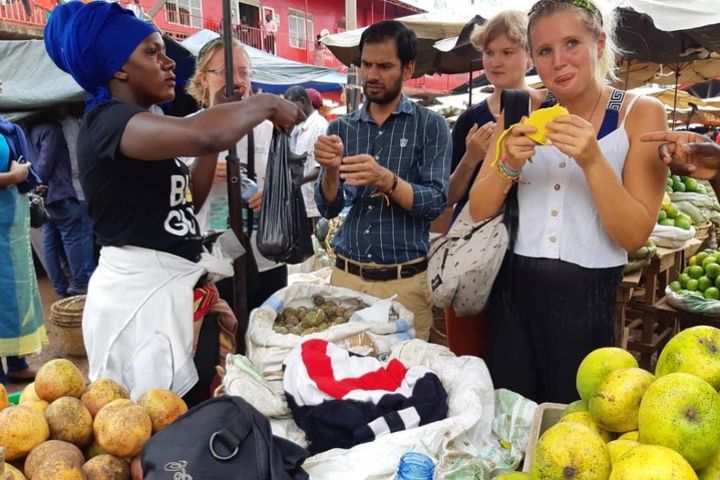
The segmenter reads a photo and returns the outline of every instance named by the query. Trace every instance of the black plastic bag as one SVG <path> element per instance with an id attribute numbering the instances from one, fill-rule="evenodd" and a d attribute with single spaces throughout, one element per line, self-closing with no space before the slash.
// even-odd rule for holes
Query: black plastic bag
<path id="1" fill-rule="evenodd" d="M 267 168 L 258 230 L 257 245 L 259 252 L 266 258 L 284 263 L 300 263 L 314 254 L 311 237 L 312 225 L 307 215 L 300 186 L 305 157 L 293 155 L 290 151 L 288 135 L 275 130 L 270 150 Z"/>

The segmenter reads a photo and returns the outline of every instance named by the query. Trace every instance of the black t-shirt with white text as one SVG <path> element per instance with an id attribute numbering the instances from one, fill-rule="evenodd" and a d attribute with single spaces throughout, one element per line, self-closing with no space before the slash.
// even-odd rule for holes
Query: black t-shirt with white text
<path id="1" fill-rule="evenodd" d="M 200 229 L 194 214 L 188 167 L 176 158 L 154 161 L 143 161 L 124 156 L 119 151 L 120 141 L 127 123 L 135 114 L 148 111 L 136 105 L 114 101 L 96 107 L 84 117 L 79 135 L 77 151 L 81 185 L 87 201 L 89 214 L 94 223 L 94 230 L 99 243 L 104 246 L 134 246 L 167 252 L 196 262 L 202 250 L 202 239 Z"/>

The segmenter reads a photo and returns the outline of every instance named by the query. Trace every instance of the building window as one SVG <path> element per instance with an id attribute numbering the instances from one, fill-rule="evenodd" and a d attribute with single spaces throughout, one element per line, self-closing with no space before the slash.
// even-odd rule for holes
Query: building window
<path id="1" fill-rule="evenodd" d="M 314 43 L 312 40 L 314 36 L 314 27 L 312 14 L 307 14 L 307 20 L 303 11 L 289 9 L 288 19 L 289 33 L 289 43 L 291 47 L 306 49 L 306 39 L 311 40 L 308 44 L 310 50 L 314 50 Z"/>
<path id="2" fill-rule="evenodd" d="M 171 0 L 166 3 L 166 20 L 170 23 L 178 24 L 198 28 L 202 28 L 202 7 L 201 0 Z"/>

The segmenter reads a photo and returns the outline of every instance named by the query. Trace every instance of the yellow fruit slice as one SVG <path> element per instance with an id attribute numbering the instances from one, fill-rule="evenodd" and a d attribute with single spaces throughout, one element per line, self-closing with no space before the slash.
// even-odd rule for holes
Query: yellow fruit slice
<path id="1" fill-rule="evenodd" d="M 527 136 L 537 143 L 543 145 L 549 145 L 547 125 L 558 116 L 570 114 L 564 106 L 556 105 L 551 107 L 538 109 L 532 112 L 529 117 L 522 122 L 525 125 L 535 126 L 537 130 L 534 134 L 527 134 Z M 510 132 L 519 123 L 511 126 L 502 133 L 498 139 L 496 145 L 496 154 L 492 166 L 495 167 L 503 156 L 504 144 L 504 140 Z"/>
<path id="2" fill-rule="evenodd" d="M 551 107 L 538 109 L 532 112 L 529 117 L 524 120 L 523 124 L 536 127 L 537 131 L 531 134 L 527 134 L 527 136 L 540 145 L 549 145 L 550 143 L 547 137 L 548 131 L 547 124 L 553 121 L 556 117 L 569 114 L 568 110 L 564 107 L 560 105 L 555 105 Z"/>

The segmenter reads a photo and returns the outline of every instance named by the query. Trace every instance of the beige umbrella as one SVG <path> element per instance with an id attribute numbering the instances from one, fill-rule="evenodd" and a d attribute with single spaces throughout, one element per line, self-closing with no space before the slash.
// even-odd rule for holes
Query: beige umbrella
<path id="1" fill-rule="evenodd" d="M 415 32 L 418 38 L 415 73 L 414 77 L 419 77 L 427 73 L 433 73 L 436 69 L 436 59 L 440 52 L 434 46 L 437 41 L 451 37 L 458 36 L 467 22 L 473 18 L 472 14 L 465 15 L 443 10 L 434 12 L 417 14 L 396 19 Z M 365 28 L 361 28 L 323 37 L 321 40 L 337 59 L 346 65 L 354 64 L 358 67 L 360 60 L 359 44 L 361 35 Z"/>
<path id="2" fill-rule="evenodd" d="M 676 64 L 659 64 L 651 62 L 623 60 L 617 71 L 620 80 L 617 84 L 618 88 L 629 89 L 636 88 L 649 83 L 664 85 L 680 84 L 684 85 L 702 83 L 720 76 L 720 54 L 712 53 L 709 58 Z M 680 73 L 676 79 L 676 72 Z"/>

